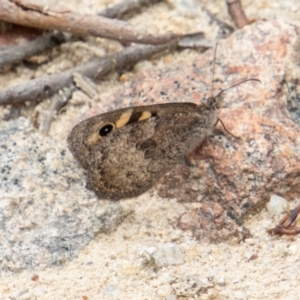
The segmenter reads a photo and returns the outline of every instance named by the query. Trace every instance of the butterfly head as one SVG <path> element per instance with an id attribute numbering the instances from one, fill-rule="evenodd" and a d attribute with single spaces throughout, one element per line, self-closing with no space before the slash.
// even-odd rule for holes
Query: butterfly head
<path id="1" fill-rule="evenodd" d="M 249 81 L 256 81 L 261 83 L 262 82 L 258 79 L 252 78 L 254 79 L 247 79 L 236 84 L 231 86 L 230 87 L 220 91 L 216 96 L 212 96 L 207 100 L 207 104 L 210 109 L 217 110 L 222 106 L 223 98 L 224 100 L 224 95 L 223 95 L 226 91 L 243 83 Z"/>
<path id="2" fill-rule="evenodd" d="M 224 96 L 223 95 L 223 91 L 221 91 L 218 95 L 209 97 L 207 101 L 207 106 L 212 110 L 217 110 L 221 107 L 223 100 Z"/>

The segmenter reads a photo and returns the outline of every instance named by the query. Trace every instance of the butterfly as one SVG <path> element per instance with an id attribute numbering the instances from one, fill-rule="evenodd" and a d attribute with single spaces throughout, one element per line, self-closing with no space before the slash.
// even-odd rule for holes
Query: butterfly
<path id="1" fill-rule="evenodd" d="M 101 198 L 114 200 L 135 197 L 150 189 L 162 176 L 176 165 L 185 162 L 188 155 L 211 134 L 218 120 L 217 110 L 222 106 L 223 94 L 227 89 L 221 91 L 217 96 L 208 98 L 206 102 L 197 105 L 193 103 L 168 103 L 124 108 L 97 115 L 81 122 L 73 128 L 68 138 L 68 146 L 73 155 L 78 162 L 86 171 L 87 187 L 95 192 Z M 260 81 L 257 79 L 248 79 L 230 87 L 231 88 L 246 81 L 253 80 Z"/>

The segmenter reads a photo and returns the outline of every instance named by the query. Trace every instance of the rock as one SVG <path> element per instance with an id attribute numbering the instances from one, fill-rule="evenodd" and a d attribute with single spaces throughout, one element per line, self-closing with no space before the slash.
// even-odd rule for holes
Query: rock
<path id="1" fill-rule="evenodd" d="M 131 211 L 123 209 L 120 205 L 103 201 L 99 202 L 93 194 L 85 189 L 83 175 L 74 172 L 74 163 L 72 157 L 66 150 L 65 142 L 60 142 L 44 135 L 30 125 L 29 121 L 22 117 L 12 121 L 5 122 L 0 133 L 0 189 L 1 193 L 0 210 L 0 266 L 1 270 L 18 271 L 39 266 L 57 265 L 68 260 L 76 258 L 79 250 L 84 248 L 99 232 L 110 232 L 116 229 L 118 225 Z"/>
<path id="2" fill-rule="evenodd" d="M 293 51 L 293 45 L 297 42 L 298 32 L 296 27 L 280 21 L 260 21 L 237 31 L 227 39 L 220 41 L 216 57 L 214 91 L 227 88 L 246 79 L 253 78 L 260 79 L 262 83 L 254 82 L 247 82 L 227 91 L 224 95 L 224 102 L 218 114 L 228 130 L 238 139 L 230 136 L 219 123 L 218 130 L 213 137 L 191 154 L 191 158 L 196 162 L 196 167 L 179 166 L 164 176 L 155 187 L 161 196 L 175 199 L 185 202 L 199 202 L 199 207 L 188 211 L 190 223 L 186 221 L 182 222 L 182 215 L 178 223 L 180 228 L 191 230 L 196 238 L 218 242 L 233 236 L 243 239 L 238 230 L 247 215 L 256 213 L 263 207 L 272 194 L 280 194 L 292 199 L 298 195 L 300 186 L 300 165 L 298 157 L 300 152 L 299 126 L 295 120 L 300 114 L 295 113 L 295 107 L 289 103 L 290 95 L 284 83 L 285 79 L 294 84 L 293 90 L 297 92 L 297 80 L 300 71 Z M 133 81 L 126 83 L 123 91 L 112 97 L 109 102 L 101 103 L 101 110 L 107 110 L 108 103 L 123 106 L 167 102 L 191 102 L 199 103 L 206 100 L 211 94 L 211 83 L 213 51 L 211 50 L 201 55 L 193 53 L 187 61 L 173 64 L 169 69 L 142 73 L 136 76 Z M 293 99 L 297 98 L 295 93 Z"/>
<path id="3" fill-rule="evenodd" d="M 281 197 L 276 195 L 272 195 L 270 200 L 268 204 L 267 205 L 267 209 L 270 215 L 273 216 L 277 216 L 287 211 L 288 207 L 288 203 L 287 200 Z"/>
<path id="4" fill-rule="evenodd" d="M 173 288 L 178 298 L 179 297 L 184 297 L 189 298 L 197 295 L 204 294 L 208 290 L 214 286 L 215 285 L 206 278 L 202 278 L 197 274 L 191 274 L 189 275 L 183 275 L 177 278 L 173 284 L 172 283 L 172 288 Z"/>
<path id="5" fill-rule="evenodd" d="M 167 244 L 162 244 L 153 255 L 153 257 L 155 261 L 156 266 L 159 268 L 163 266 L 167 266 L 174 265 L 182 264 L 184 262 L 183 255 L 179 247 L 174 243 L 165 243 Z"/>
<path id="6" fill-rule="evenodd" d="M 193 203 L 179 218 L 178 225 L 181 229 L 190 230 L 197 239 L 218 242 L 233 236 L 242 239 L 239 228 L 247 215 L 255 213 L 263 207 L 272 194 L 284 195 L 289 200 L 297 197 L 300 185 L 300 165 L 298 157 L 300 145 L 299 133 L 300 115 L 296 101 L 298 96 L 299 58 L 293 51 L 293 45 L 297 45 L 298 32 L 295 26 L 279 21 L 262 21 L 235 32 L 230 38 L 220 41 L 216 59 L 214 93 L 248 78 L 259 78 L 263 83 L 248 82 L 224 93 L 224 102 L 219 112 L 227 130 L 239 138 L 231 137 L 219 123 L 218 128 L 225 133 L 217 133 L 191 155 L 195 163 L 195 167 L 179 166 L 163 177 L 153 189 L 157 189 L 160 195 L 180 201 Z M 112 232 L 131 212 L 118 203 L 112 203 L 96 198 L 94 194 L 85 188 L 84 175 L 66 148 L 65 138 L 68 132 L 60 128 L 69 128 L 77 122 L 71 116 L 69 124 L 60 125 L 53 137 L 46 136 L 31 126 L 28 120 L 21 118 L 1 124 L 0 141 L 0 191 L 1 195 L 0 224 L 0 233 L 3 238 L 0 247 L 1 270 L 19 270 L 33 267 L 55 265 L 76 257 L 79 251 L 99 232 Z M 184 62 L 177 57 L 168 68 L 140 73 L 131 81 L 126 81 L 122 90 L 100 102 L 89 115 L 131 105 L 142 105 L 153 103 L 189 101 L 200 103 L 211 96 L 211 83 L 213 50 L 201 54 L 192 50 Z M 288 93 L 284 80 L 293 85 L 293 94 Z"/>

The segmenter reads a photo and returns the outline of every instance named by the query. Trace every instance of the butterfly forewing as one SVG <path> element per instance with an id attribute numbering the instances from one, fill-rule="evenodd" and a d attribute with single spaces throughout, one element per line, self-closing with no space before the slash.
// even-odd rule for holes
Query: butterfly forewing
<path id="1" fill-rule="evenodd" d="M 100 198 L 117 199 L 133 197 L 141 194 L 153 186 L 156 181 L 176 164 L 181 163 L 187 154 L 203 141 L 212 128 L 214 118 L 212 113 L 206 106 L 198 106 L 192 103 L 170 103 L 154 105 L 124 108 L 92 117 L 80 123 L 74 127 L 68 139 L 69 147 L 74 156 L 87 172 L 87 186 L 96 192 Z"/>

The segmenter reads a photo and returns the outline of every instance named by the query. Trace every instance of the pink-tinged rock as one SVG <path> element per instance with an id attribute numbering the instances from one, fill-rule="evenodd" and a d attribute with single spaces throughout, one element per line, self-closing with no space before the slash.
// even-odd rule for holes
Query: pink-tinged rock
<path id="1" fill-rule="evenodd" d="M 172 172 L 162 179 L 158 189 L 162 196 L 175 197 L 181 201 L 199 201 L 199 210 L 189 212 L 179 218 L 179 226 L 184 229 L 191 229 L 198 238 L 208 237 L 212 240 L 221 240 L 232 234 L 238 234 L 238 228 L 232 224 L 233 219 L 239 225 L 243 223 L 244 217 L 250 213 L 255 213 L 264 206 L 273 193 L 283 195 L 288 199 L 293 199 L 299 195 L 300 181 L 300 165 L 299 161 L 300 145 L 299 126 L 292 120 L 288 102 L 291 95 L 287 93 L 284 81 L 287 63 L 292 63 L 289 57 L 298 34 L 296 29 L 289 25 L 277 22 L 271 23 L 262 22 L 246 28 L 220 44 L 223 49 L 229 49 L 221 61 L 222 67 L 222 78 L 230 83 L 230 79 L 237 70 L 242 78 L 259 78 L 263 84 L 246 83 L 235 90 L 226 92 L 224 104 L 219 115 L 228 130 L 240 139 L 235 139 L 227 133 L 223 134 L 217 134 L 202 147 L 198 149 L 196 154 L 207 155 L 207 160 L 198 161 L 198 168 L 195 172 L 192 168 L 180 167 L 176 174 Z M 213 206 L 217 201 L 221 206 L 223 211 L 207 210 L 207 206 Z M 186 220 L 189 214 L 191 219 L 190 225 Z M 235 51 L 240 44 L 240 55 Z M 211 223 L 208 227 L 208 219 Z M 195 223 L 195 212 L 197 216 Z M 224 218 L 220 218 L 221 213 Z"/>
<path id="2" fill-rule="evenodd" d="M 254 81 L 245 83 L 225 92 L 223 105 L 218 114 L 229 131 L 240 139 L 235 138 L 225 132 L 219 122 L 217 128 L 225 133 L 217 133 L 192 154 L 191 158 L 196 166 L 190 167 L 184 165 L 179 166 L 162 178 L 155 187 L 161 196 L 174 198 L 186 202 L 199 202 L 197 210 L 194 204 L 192 209 L 179 217 L 178 223 L 181 228 L 191 230 L 197 238 L 218 241 L 233 235 L 238 235 L 238 227 L 249 213 L 255 213 L 264 206 L 272 194 L 282 195 L 287 199 L 292 199 L 298 196 L 300 188 L 300 166 L 299 159 L 300 147 L 299 122 L 300 110 L 286 87 L 285 78 L 295 86 L 299 77 L 298 56 L 293 52 L 299 33 L 296 27 L 280 21 L 256 23 L 237 31 L 228 39 L 220 41 L 216 57 L 214 95 L 219 91 L 248 78 L 256 78 L 261 80 L 261 84 Z M 119 92 L 108 102 L 101 104 L 100 112 L 125 106 L 167 102 L 191 102 L 201 103 L 211 95 L 211 87 L 213 50 L 201 54 L 192 52 L 184 56 L 186 60 L 173 63 L 170 67 L 154 72 L 145 72 L 138 75 L 131 81 L 126 83 L 123 92 Z"/>

